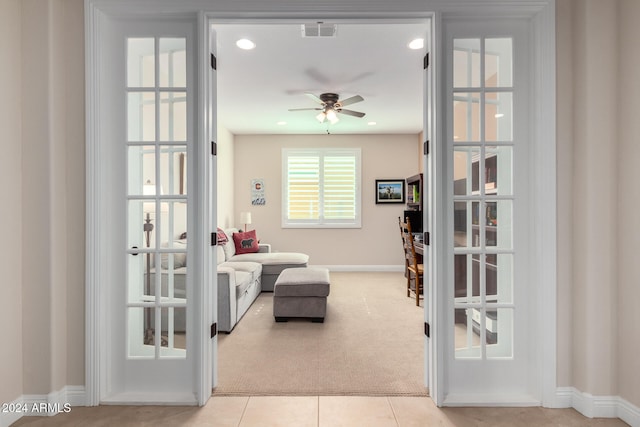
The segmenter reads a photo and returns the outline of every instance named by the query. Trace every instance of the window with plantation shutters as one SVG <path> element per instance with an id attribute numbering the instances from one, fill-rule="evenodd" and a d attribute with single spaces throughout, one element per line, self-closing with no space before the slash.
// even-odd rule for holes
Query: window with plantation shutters
<path id="1" fill-rule="evenodd" d="M 282 226 L 290 228 L 357 228 L 361 227 L 360 208 L 360 149 L 283 149 L 283 215 Z"/>

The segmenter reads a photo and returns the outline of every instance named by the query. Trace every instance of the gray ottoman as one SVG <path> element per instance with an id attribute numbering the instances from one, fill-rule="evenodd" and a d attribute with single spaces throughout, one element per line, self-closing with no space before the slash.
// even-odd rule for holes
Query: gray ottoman
<path id="1" fill-rule="evenodd" d="M 284 322 L 292 318 L 310 318 L 314 322 L 324 322 L 327 298 L 330 288 L 329 271 L 325 268 L 306 267 L 308 268 L 289 268 L 282 271 L 275 283 L 274 290 L 273 312 L 276 322 Z"/>

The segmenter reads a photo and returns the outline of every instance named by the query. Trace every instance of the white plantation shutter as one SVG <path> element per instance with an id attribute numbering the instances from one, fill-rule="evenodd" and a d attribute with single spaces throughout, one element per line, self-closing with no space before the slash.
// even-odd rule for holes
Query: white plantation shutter
<path id="1" fill-rule="evenodd" d="M 325 156 L 324 161 L 323 211 L 325 219 L 332 220 L 354 220 L 356 217 L 356 205 L 355 201 L 356 193 L 356 160 L 354 155 L 346 155 L 344 156 Z"/>
<path id="2" fill-rule="evenodd" d="M 296 220 L 317 220 L 320 216 L 320 160 L 319 156 L 311 156 L 297 155 L 288 158 L 288 185 L 287 194 L 289 201 L 287 209 L 288 218 Z"/>
<path id="3" fill-rule="evenodd" d="M 361 224 L 360 213 L 360 149 L 311 149 L 307 150 L 283 149 L 283 227 L 359 228 Z"/>

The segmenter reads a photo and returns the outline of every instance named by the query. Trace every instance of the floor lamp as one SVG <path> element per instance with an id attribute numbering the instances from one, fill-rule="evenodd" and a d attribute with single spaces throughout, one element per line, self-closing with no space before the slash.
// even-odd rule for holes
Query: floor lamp
<path id="1" fill-rule="evenodd" d="M 155 201 L 143 203 L 143 213 L 145 213 L 145 217 L 143 225 L 143 229 L 147 249 L 150 249 L 151 238 L 151 234 L 154 230 L 154 226 L 151 221 L 151 213 L 155 213 L 156 207 Z M 148 345 L 152 343 L 154 339 L 154 329 L 151 324 L 151 310 L 148 308 L 144 308 L 145 312 L 144 321 L 144 344 Z M 151 253 L 147 251 L 146 259 L 145 295 L 151 295 L 151 291 L 152 287 L 151 282 Z M 155 196 L 157 190 L 156 185 L 147 180 L 143 186 L 143 195 L 148 196 Z"/>
<path id="2" fill-rule="evenodd" d="M 152 223 L 151 214 L 156 214 L 156 209 L 157 205 L 155 200 L 143 203 L 143 212 L 145 215 L 143 226 L 143 230 L 145 237 L 146 248 L 149 250 L 151 246 L 151 234 L 155 228 Z M 150 308 L 145 308 L 144 325 L 144 344 L 149 345 L 154 342 L 155 327 L 152 325 L 151 312 Z M 146 266 L 145 295 L 151 295 L 152 288 L 151 277 L 151 257 L 155 255 L 150 252 L 146 252 Z M 162 186 L 157 187 L 148 180 L 147 180 L 143 187 L 143 195 L 148 196 L 163 195 Z M 162 336 L 162 331 L 158 331 L 162 347 L 167 345 L 168 341 Z M 168 212 L 168 208 L 166 207 L 166 203 L 160 203 L 160 211 L 157 213 L 164 213 Z"/>
<path id="3" fill-rule="evenodd" d="M 147 345 L 152 343 L 154 338 L 153 333 L 153 329 L 151 326 L 151 313 L 150 309 L 146 308 L 144 334 L 144 344 Z M 153 224 L 151 223 L 150 212 L 147 210 L 143 226 L 143 230 L 145 234 L 146 246 L 148 250 L 150 247 L 150 241 L 151 233 L 154 228 Z M 145 295 L 151 295 L 151 252 L 146 252 L 146 278 Z"/>

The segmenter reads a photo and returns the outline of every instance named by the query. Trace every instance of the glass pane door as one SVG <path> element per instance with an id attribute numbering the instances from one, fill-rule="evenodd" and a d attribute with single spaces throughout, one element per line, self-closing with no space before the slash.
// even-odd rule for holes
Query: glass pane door
<path id="1" fill-rule="evenodd" d="M 514 282 L 513 207 L 515 202 L 513 190 L 513 152 L 515 148 L 513 130 L 512 38 L 465 38 L 453 40 L 453 104 L 452 118 L 453 130 L 453 180 L 454 316 L 454 341 L 456 359 L 484 359 L 513 357 Z"/>
<path id="2" fill-rule="evenodd" d="M 127 356 L 131 359 L 142 358 L 186 358 L 187 324 L 187 278 L 190 273 L 187 258 L 187 137 L 186 38 L 147 37 L 127 39 L 126 70 L 127 166 L 127 288 L 126 311 Z"/>

